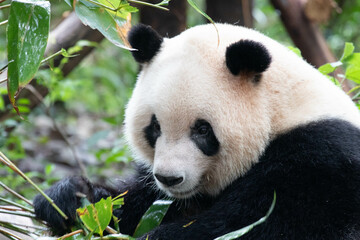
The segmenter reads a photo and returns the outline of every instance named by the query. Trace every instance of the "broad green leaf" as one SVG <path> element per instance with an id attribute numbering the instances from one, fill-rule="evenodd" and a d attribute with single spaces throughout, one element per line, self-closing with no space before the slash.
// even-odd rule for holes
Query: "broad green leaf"
<path id="1" fill-rule="evenodd" d="M 347 60 L 345 59 L 352 55 L 355 48 L 353 44 L 353 43 L 346 42 L 345 45 L 343 54 L 340 60 L 341 61 Z"/>
<path id="2" fill-rule="evenodd" d="M 300 49 L 296 47 L 290 46 L 288 46 L 289 51 L 290 50 L 300 57 L 302 57 Z"/>
<path id="3" fill-rule="evenodd" d="M 80 20 L 86 25 L 101 32 L 105 37 L 115 45 L 119 47 L 127 49 L 131 49 L 126 39 L 126 33 L 130 27 L 129 25 L 130 19 L 121 19 L 118 17 L 114 17 L 106 10 L 102 7 L 92 4 L 90 4 L 83 0 L 80 0 L 75 2 L 75 11 Z"/>
<path id="4" fill-rule="evenodd" d="M 276 194 L 274 191 L 274 195 L 272 203 L 266 215 L 254 223 L 241 229 L 231 232 L 215 239 L 216 240 L 229 240 L 236 239 L 242 236 L 250 231 L 256 226 L 261 224 L 265 222 L 272 212 L 275 206 L 276 200 Z"/>
<path id="5" fill-rule="evenodd" d="M 111 220 L 112 214 L 112 199 L 113 198 L 109 197 L 106 199 L 102 199 L 98 202 L 94 204 L 90 204 L 84 208 L 80 208 L 76 210 L 81 220 L 88 229 L 102 236 L 105 229 L 109 224 Z"/>
<path id="6" fill-rule="evenodd" d="M 318 69 L 322 74 L 326 75 L 333 72 L 338 67 L 342 65 L 342 62 L 338 61 L 337 62 L 324 64 L 325 65 L 320 66 Z"/>
<path id="7" fill-rule="evenodd" d="M 21 89 L 31 81 L 39 67 L 45 51 L 49 32 L 50 20 L 50 3 L 47 1 L 25 0 L 13 0 L 11 3 L 7 33 L 7 44 L 9 65 L 8 66 L 8 93 L 10 101 L 18 113 L 19 113 L 15 103 L 15 97 Z"/>
<path id="8" fill-rule="evenodd" d="M 168 209 L 172 202 L 173 201 L 165 200 L 156 200 L 150 207 L 142 217 L 137 227 L 133 236 L 134 237 L 136 238 L 141 236 L 150 231 L 156 227 L 159 226 Z"/>
<path id="9" fill-rule="evenodd" d="M 346 78 L 350 80 L 356 82 L 354 83 L 360 84 L 360 66 L 356 66 L 352 65 L 350 66 L 346 69 L 346 73 L 345 74 Z"/>
<path id="10" fill-rule="evenodd" d="M 351 56 L 346 59 L 346 63 L 352 65 L 360 67 L 360 53 L 353 53 Z"/>
<path id="11" fill-rule="evenodd" d="M 205 12 L 201 10 L 193 0 L 187 0 L 187 1 L 192 8 L 193 8 L 199 13 L 211 22 L 214 26 L 217 34 L 218 40 L 218 45 L 220 42 L 220 38 L 218 30 L 214 22 Z"/>

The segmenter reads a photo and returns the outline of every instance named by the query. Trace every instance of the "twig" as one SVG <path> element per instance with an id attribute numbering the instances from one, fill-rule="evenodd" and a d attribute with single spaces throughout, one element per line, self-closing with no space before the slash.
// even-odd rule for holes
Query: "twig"
<path id="1" fill-rule="evenodd" d="M 10 232 L 0 228 L 0 233 L 1 233 L 10 238 L 11 239 L 16 239 L 21 240 L 23 239 L 14 234 Z"/>
<path id="2" fill-rule="evenodd" d="M 64 219 L 68 219 L 68 218 L 64 212 L 60 209 L 48 195 L 44 192 L 28 177 L 19 169 L 18 169 L 16 165 L 14 164 L 0 151 L 0 161 L 2 162 L 9 167 L 18 174 L 31 184 L 40 194 L 44 196 L 49 203 L 53 206 Z"/>
<path id="3" fill-rule="evenodd" d="M 74 231 L 65 235 L 64 235 L 58 239 L 62 240 L 75 235 L 80 233 L 84 233 L 85 232 L 81 229 Z"/>
<path id="4" fill-rule="evenodd" d="M 42 60 L 40 64 L 42 64 L 51 59 L 59 55 L 61 55 L 63 50 L 62 49 L 57 52 L 49 56 Z"/>
<path id="5" fill-rule="evenodd" d="M 7 24 L 8 22 L 8 20 L 6 20 L 1 22 L 0 21 L 0 26 L 3 25 Z"/>
<path id="6" fill-rule="evenodd" d="M 117 234 L 118 232 L 109 226 L 108 225 L 105 229 L 108 233 L 113 234 Z"/>
<path id="7" fill-rule="evenodd" d="M 31 236 L 31 234 L 38 235 L 38 236 L 40 235 L 32 232 L 31 232 L 28 230 L 21 227 L 16 226 L 15 227 L 13 223 L 5 222 L 0 221 L 0 226 L 7 229 L 15 231 L 19 233 L 21 233 L 27 235 L 27 236 Z"/>
<path id="8" fill-rule="evenodd" d="M 31 218 L 37 219 L 36 218 L 35 214 L 32 214 L 23 212 L 19 212 L 15 211 L 7 210 L 0 209 L 0 213 L 15 215 L 20 216 Z"/>
<path id="9" fill-rule="evenodd" d="M 0 220 L 0 225 L 3 224 L 10 224 L 18 226 L 25 228 L 29 228 L 38 230 L 42 231 L 46 231 L 49 229 L 44 227 L 34 225 L 32 226 L 27 225 L 18 223 L 8 223 L 10 222 Z"/>
<path id="10" fill-rule="evenodd" d="M 31 206 L 33 206 L 33 205 L 30 201 L 19 194 L 8 187 L 3 183 L 0 180 L 0 187 L 1 185 L 4 189 L 18 198 L 22 200 Z"/>
<path id="11" fill-rule="evenodd" d="M 169 11 L 170 10 L 166 8 L 158 5 L 145 2 L 141 1 L 133 0 L 128 0 L 128 2 L 135 3 L 151 7 L 157 8 L 163 10 Z"/>
<path id="12" fill-rule="evenodd" d="M 36 98 L 44 105 L 45 111 L 48 116 L 52 121 L 54 129 L 58 132 L 71 151 L 73 155 L 74 159 L 77 163 L 80 169 L 81 173 L 82 176 L 86 177 L 87 175 L 86 168 L 81 160 L 78 156 L 77 152 L 74 146 L 69 140 L 58 125 L 56 121 L 52 116 L 50 112 L 49 107 L 44 104 L 43 102 L 43 98 L 39 92 L 31 85 L 27 85 L 26 88 L 32 93 L 33 93 Z"/>
<path id="13" fill-rule="evenodd" d="M 1 197 L 0 196 L 0 201 L 2 201 L 9 204 L 17 207 L 28 212 L 33 213 L 34 213 L 34 210 L 31 209 L 21 205 L 21 204 L 16 203 L 12 201 L 5 199 Z"/>
<path id="14" fill-rule="evenodd" d="M 5 4 L 7 5 L 0 6 L 0 10 L 3 9 L 8 8 L 12 5 L 10 4 Z"/>

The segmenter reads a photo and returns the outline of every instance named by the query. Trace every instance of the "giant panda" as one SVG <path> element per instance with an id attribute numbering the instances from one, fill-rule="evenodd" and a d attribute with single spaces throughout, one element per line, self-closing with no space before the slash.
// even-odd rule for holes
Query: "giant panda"
<path id="1" fill-rule="evenodd" d="M 57 214 L 43 197 L 37 196 L 34 201 L 36 216 L 48 222 L 56 234 L 66 232 L 75 219 L 75 210 L 80 204 L 77 192 L 83 192 L 92 202 L 127 191 L 125 205 L 114 213 L 120 220 L 121 233 L 132 234 L 143 214 L 155 200 L 171 197 L 174 201 L 160 226 L 145 235 L 140 239 L 213 239 L 251 224 L 265 215 L 271 205 L 275 191 L 277 195 L 275 208 L 267 220 L 244 235 L 241 239 L 254 240 L 308 239 L 321 240 L 360 239 L 360 116 L 359 111 L 348 96 L 318 71 L 284 46 L 254 30 L 225 24 L 217 24 L 218 34 L 213 25 L 196 26 L 171 39 L 162 37 L 149 26 L 137 25 L 130 31 L 128 39 L 134 49 L 133 54 L 136 61 L 141 64 L 141 71 L 125 114 L 125 134 L 137 160 L 137 174 L 114 188 L 93 184 L 83 177 L 66 178 L 50 188 L 47 192 L 71 219 L 66 222 Z"/>

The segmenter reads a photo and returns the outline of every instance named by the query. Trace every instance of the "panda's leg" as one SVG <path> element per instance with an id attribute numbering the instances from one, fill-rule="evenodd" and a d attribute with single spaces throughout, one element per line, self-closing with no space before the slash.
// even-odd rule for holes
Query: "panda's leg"
<path id="1" fill-rule="evenodd" d="M 71 226 L 74 224 L 76 217 L 76 209 L 81 207 L 81 197 L 86 196 L 90 202 L 96 202 L 103 198 L 110 196 L 116 196 L 127 191 L 127 193 L 124 197 L 124 205 L 113 213 L 121 220 L 119 224 L 122 233 L 127 234 L 132 234 L 138 222 L 143 214 L 158 196 L 157 192 L 153 188 L 153 179 L 146 176 L 146 171 L 139 170 L 137 174 L 131 178 L 125 181 L 116 189 L 100 185 L 93 184 L 85 178 L 77 176 L 64 179 L 55 184 L 49 189 L 45 191 L 48 195 L 55 203 L 67 215 L 69 219 L 65 220 L 50 204 L 42 195 L 37 195 L 34 200 L 35 213 L 38 218 L 47 222 L 52 231 L 56 235 L 61 235 L 70 231 Z"/>

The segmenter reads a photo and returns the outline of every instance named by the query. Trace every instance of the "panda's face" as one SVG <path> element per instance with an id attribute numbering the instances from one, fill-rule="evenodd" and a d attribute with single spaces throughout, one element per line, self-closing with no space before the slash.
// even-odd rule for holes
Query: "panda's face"
<path id="1" fill-rule="evenodd" d="M 266 98 L 261 98 L 261 72 L 250 69 L 240 76 L 232 74 L 232 70 L 236 71 L 236 64 L 229 68 L 226 53 L 228 45 L 217 46 L 216 36 L 210 41 L 199 44 L 196 39 L 187 35 L 181 35 L 175 38 L 161 40 L 161 48 L 156 51 L 150 62 L 145 61 L 132 96 L 127 107 L 125 121 L 125 132 L 130 145 L 137 155 L 137 159 L 148 166 L 155 179 L 157 186 L 171 196 L 178 198 L 187 198 L 199 193 L 213 195 L 217 194 L 239 176 L 245 172 L 256 161 L 263 150 L 269 138 L 270 127 L 266 105 Z"/>

